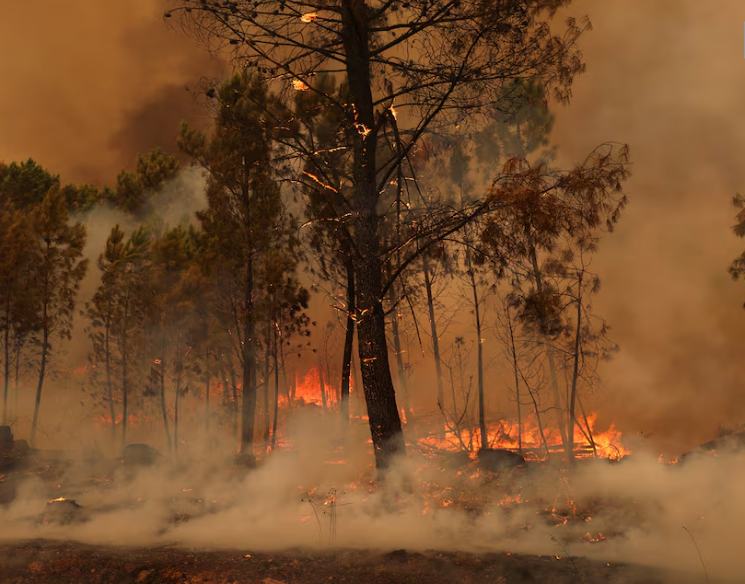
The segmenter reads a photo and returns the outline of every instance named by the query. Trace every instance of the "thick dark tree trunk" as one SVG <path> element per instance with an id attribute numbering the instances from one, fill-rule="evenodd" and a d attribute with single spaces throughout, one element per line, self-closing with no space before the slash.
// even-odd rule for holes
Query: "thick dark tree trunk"
<path id="1" fill-rule="evenodd" d="M 429 262 L 425 256 L 423 263 L 423 269 L 427 298 L 430 326 L 437 379 L 438 399 L 438 403 L 444 405 L 444 390 L 442 369 L 439 345 L 439 340 L 435 315 Z"/>
<path id="2" fill-rule="evenodd" d="M 346 424 L 349 420 L 349 400 L 350 380 L 354 335 L 354 307 L 355 297 L 353 268 L 347 265 L 347 293 L 346 308 L 347 312 L 346 329 L 343 353 L 342 373 L 341 380 L 341 399 L 340 410 L 343 423 Z"/>
<path id="3" fill-rule="evenodd" d="M 376 134 L 373 130 L 376 124 L 371 86 L 369 41 L 369 8 L 363 0 L 341 0 L 341 14 L 350 98 L 355 110 L 355 122 L 359 131 L 354 143 L 352 169 L 354 189 L 353 205 L 357 215 L 354 227 L 355 267 L 356 310 L 358 318 L 358 341 L 363 383 L 377 467 L 382 470 L 389 466 L 395 454 L 405 454 L 405 445 L 389 365 L 386 338 L 385 316 L 382 303 L 382 269 L 379 246 L 377 205 L 379 197 L 376 181 Z"/>

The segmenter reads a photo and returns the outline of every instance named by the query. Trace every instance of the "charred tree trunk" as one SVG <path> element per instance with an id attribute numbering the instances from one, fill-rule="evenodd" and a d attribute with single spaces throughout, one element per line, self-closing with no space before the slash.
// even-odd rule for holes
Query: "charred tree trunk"
<path id="1" fill-rule="evenodd" d="M 231 386 L 232 404 L 231 415 L 233 423 L 233 438 L 238 442 L 238 448 L 235 450 L 239 450 L 240 446 L 239 427 L 239 401 L 237 381 L 232 356 L 230 356 L 228 362 L 231 381 Z"/>
<path id="2" fill-rule="evenodd" d="M 123 413 L 122 424 L 122 447 L 126 446 L 128 421 L 128 354 L 127 321 L 126 310 L 123 325 L 123 330 L 121 339 L 122 365 L 122 409 Z"/>
<path id="3" fill-rule="evenodd" d="M 444 395 L 444 391 L 442 369 L 440 354 L 438 334 L 434 308 L 431 277 L 429 263 L 426 256 L 423 261 L 423 271 L 426 291 L 430 325 L 437 379 L 438 403 L 443 403 Z"/>
<path id="4" fill-rule="evenodd" d="M 363 385 L 377 466 L 381 470 L 389 466 L 394 455 L 406 453 L 389 365 L 385 329 L 385 316 L 382 303 L 382 268 L 379 253 L 377 202 L 379 197 L 376 181 L 376 146 L 375 117 L 371 85 L 369 41 L 369 8 L 363 0 L 342 0 L 340 13 L 342 24 L 350 100 L 355 110 L 355 119 L 351 120 L 361 132 L 354 136 L 352 170 L 354 189 L 353 207 L 358 214 L 355 223 L 354 242 L 357 255 L 355 265 L 356 311 L 360 315 L 357 328 Z"/>
<path id="5" fill-rule="evenodd" d="M 350 384 L 351 364 L 353 348 L 354 334 L 354 304 L 355 300 L 354 277 L 353 266 L 347 265 L 347 290 L 346 309 L 347 313 L 345 339 L 344 344 L 341 383 L 341 400 L 340 409 L 342 421 L 345 425 L 349 422 L 349 402 Z"/>

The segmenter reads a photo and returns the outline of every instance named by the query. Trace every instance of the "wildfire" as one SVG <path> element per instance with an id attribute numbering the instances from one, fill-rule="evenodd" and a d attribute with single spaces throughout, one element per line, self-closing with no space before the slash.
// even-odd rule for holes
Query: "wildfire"
<path id="1" fill-rule="evenodd" d="M 487 424 L 487 442 L 490 448 L 512 450 L 518 450 L 521 446 L 526 458 L 537 460 L 545 458 L 547 449 L 551 452 L 560 452 L 562 448 L 561 436 L 544 428 L 541 435 L 541 429 L 535 420 L 530 418 L 523 421 L 521 429 L 516 421 L 504 420 Z M 596 432 L 594 428 L 597 417 L 594 413 L 587 416 L 587 428 L 575 428 L 574 444 L 576 456 L 580 458 L 596 457 L 617 460 L 632 453 L 621 442 L 621 432 L 615 429 L 613 424 L 604 432 Z M 453 451 L 465 450 L 474 458 L 481 442 L 480 430 L 476 428 L 454 428 L 446 424 L 443 431 L 419 439 L 418 443 L 426 449 Z M 520 439 L 520 430 L 522 430 L 522 441 Z"/>

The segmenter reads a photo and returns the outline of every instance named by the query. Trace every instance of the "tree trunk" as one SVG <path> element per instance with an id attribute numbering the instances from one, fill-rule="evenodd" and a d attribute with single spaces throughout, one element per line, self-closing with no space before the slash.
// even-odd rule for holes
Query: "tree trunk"
<path id="1" fill-rule="evenodd" d="M 265 358 L 263 388 L 263 416 L 264 420 L 263 435 L 263 449 L 266 450 L 269 446 L 270 430 L 271 424 L 269 404 L 269 380 L 271 371 L 270 368 L 270 349 L 271 329 L 275 326 L 271 321 L 269 324 L 270 328 L 266 336 L 266 349 L 264 357 Z"/>
<path id="2" fill-rule="evenodd" d="M 19 408 L 18 404 L 19 396 L 19 383 L 20 361 L 20 356 L 22 351 L 23 341 L 19 338 L 16 342 L 15 370 L 14 385 L 14 412 L 17 416 Z"/>
<path id="3" fill-rule="evenodd" d="M 176 386 L 174 408 L 174 452 L 177 456 L 179 445 L 179 406 L 181 390 L 181 363 L 178 363 L 178 371 L 176 381 Z"/>
<path id="4" fill-rule="evenodd" d="M 160 371 L 160 394 L 161 408 L 165 432 L 167 440 L 168 452 L 171 453 L 173 448 L 170 432 L 169 425 L 166 402 L 165 385 L 165 359 L 162 360 Z"/>
<path id="5" fill-rule="evenodd" d="M 206 371 L 206 384 L 205 391 L 206 389 L 205 400 L 205 440 L 207 449 L 209 452 L 210 446 L 210 382 L 209 357 L 209 350 L 207 350 L 205 355 Z"/>
<path id="6" fill-rule="evenodd" d="M 513 360 L 513 369 L 515 382 L 515 386 L 517 410 L 518 432 L 518 450 L 520 454 L 522 454 L 523 448 L 523 428 L 521 410 L 519 375 L 519 370 L 517 354 L 514 336 L 514 329 L 510 313 L 508 306 L 505 311 L 507 317 L 509 337 L 510 337 L 511 348 L 511 352 Z"/>
<path id="7" fill-rule="evenodd" d="M 228 363 L 231 380 L 232 407 L 231 414 L 233 425 L 233 437 L 237 444 L 236 450 L 239 451 L 240 447 L 239 426 L 239 400 L 236 376 L 232 355 L 229 355 L 228 359 Z"/>
<path id="8" fill-rule="evenodd" d="M 6 302 L 5 319 L 4 350 L 4 381 L 3 404 L 2 425 L 6 425 L 8 417 L 7 414 L 7 407 L 9 387 L 10 369 L 10 348 L 9 343 L 11 323 L 10 322 L 10 294 L 9 294 Z"/>
<path id="9" fill-rule="evenodd" d="M 113 389 L 111 377 L 110 352 L 110 324 L 107 319 L 105 326 L 105 353 L 106 357 L 105 361 L 108 396 L 111 421 L 112 439 L 112 447 L 115 447 L 116 441 L 116 426 L 114 402 Z"/>
<path id="10" fill-rule="evenodd" d="M 32 425 L 30 439 L 30 443 L 33 448 L 37 445 L 35 441 L 38 421 L 41 397 L 47 361 L 49 332 L 47 321 L 46 305 L 45 304 L 43 319 L 43 342 L 39 376 L 35 400 L 35 404 Z"/>
<path id="11" fill-rule="evenodd" d="M 433 302 L 432 284 L 430 274 L 429 262 L 425 256 L 423 263 L 423 269 L 427 298 L 431 335 L 432 339 L 437 379 L 438 403 L 444 404 L 444 391 L 442 370 L 439 345 L 439 340 Z"/>
<path id="12" fill-rule="evenodd" d="M 567 423 L 568 442 L 565 450 L 565 454 L 569 460 L 574 460 L 574 431 L 576 423 L 575 408 L 577 393 L 577 387 L 579 368 L 582 303 L 582 274 L 581 271 L 578 278 L 577 307 L 577 323 L 575 337 L 575 342 L 573 360 L 574 360 L 571 390 Z"/>
<path id="13" fill-rule="evenodd" d="M 127 334 L 128 320 L 125 309 L 125 316 L 123 324 L 122 343 L 122 409 L 123 413 L 122 424 L 122 447 L 126 446 L 128 422 L 128 359 Z"/>
<path id="14" fill-rule="evenodd" d="M 375 116 L 371 86 L 369 40 L 369 8 L 363 0 L 341 0 L 341 14 L 342 28 L 350 101 L 354 105 L 356 128 L 361 131 L 354 137 L 352 175 L 354 187 L 353 207 L 358 214 L 355 221 L 354 242 L 357 254 L 355 265 L 356 311 L 359 315 L 357 332 L 363 383 L 377 467 L 382 470 L 389 466 L 394 455 L 406 453 L 389 365 L 385 330 L 385 316 L 382 303 L 382 271 L 378 233 L 379 217 L 376 212 L 379 195 L 376 183 L 376 149 Z"/>
<path id="15" fill-rule="evenodd" d="M 414 431 L 415 426 L 413 413 L 410 407 L 408 396 L 408 380 L 405 365 L 403 359 L 403 354 L 400 339 L 398 316 L 398 310 L 394 309 L 391 321 L 392 333 L 394 344 L 394 350 L 396 358 L 398 376 L 401 390 L 401 396 L 404 408 L 407 429 Z M 390 289 L 391 299 L 392 305 L 397 306 L 398 298 L 395 291 L 396 287 L 394 284 Z M 390 265 L 389 267 L 389 275 L 390 273 Z"/>
<path id="16" fill-rule="evenodd" d="M 322 406 L 325 412 L 328 408 L 326 390 L 324 382 L 324 369 L 322 361 L 320 356 L 318 362 L 318 367 L 319 385 L 322 402 Z"/>
<path id="17" fill-rule="evenodd" d="M 241 445 L 240 454 L 247 465 L 251 466 L 255 464 L 254 440 L 255 428 L 256 397 L 255 374 L 256 367 L 255 356 L 255 341 L 254 336 L 255 328 L 253 320 L 253 261 L 250 254 L 247 265 L 245 296 L 245 315 L 246 321 L 244 329 L 243 386 L 243 398 L 241 414 Z"/>
<path id="18" fill-rule="evenodd" d="M 486 450 L 489 446 L 487 430 L 485 422 L 485 404 L 483 378 L 483 347 L 480 306 L 477 283 L 471 259 L 470 252 L 466 249 L 466 266 L 468 273 L 472 290 L 476 323 L 477 343 L 477 368 L 478 390 L 478 403 L 479 407 L 478 414 L 481 448 Z"/>
<path id="19" fill-rule="evenodd" d="M 348 265 L 347 268 L 347 296 L 346 309 L 347 313 L 346 328 L 343 355 L 341 386 L 341 400 L 340 409 L 342 421 L 345 425 L 349 422 L 349 397 L 350 385 L 351 363 L 353 349 L 354 333 L 354 302 L 355 296 L 353 267 Z"/>
<path id="20" fill-rule="evenodd" d="M 554 405 L 556 412 L 556 419 L 563 445 L 565 450 L 568 441 L 568 437 L 564 421 L 563 410 L 558 384 L 558 378 L 556 368 L 554 353 L 554 349 L 551 343 L 547 343 L 547 357 L 549 365 L 549 372 L 552 391 L 554 398 Z M 541 295 L 543 291 L 543 286 L 542 275 L 538 263 L 535 247 L 531 243 L 530 252 L 530 257 L 533 269 L 534 280 L 536 285 L 536 290 Z M 542 317 L 542 324 L 546 323 Z"/>
<path id="21" fill-rule="evenodd" d="M 274 452 L 276 448 L 276 441 L 278 422 L 279 400 L 279 361 L 278 354 L 279 344 L 277 331 L 275 327 L 274 332 L 274 339 L 272 355 L 273 355 L 274 377 L 275 384 L 274 399 L 273 425 L 271 435 L 271 451 Z"/>

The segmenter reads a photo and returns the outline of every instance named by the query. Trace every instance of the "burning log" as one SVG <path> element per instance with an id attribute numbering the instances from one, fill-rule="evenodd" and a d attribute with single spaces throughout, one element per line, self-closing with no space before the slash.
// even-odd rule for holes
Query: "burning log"
<path id="1" fill-rule="evenodd" d="M 146 444 L 141 444 L 129 444 L 123 449 L 122 456 L 122 462 L 128 466 L 153 466 L 162 459 L 162 455 L 154 448 Z"/>
<path id="2" fill-rule="evenodd" d="M 478 450 L 478 461 L 480 467 L 490 471 L 497 471 L 506 468 L 512 468 L 526 465 L 525 458 L 521 455 L 506 449 L 501 449 L 483 448 Z"/>

